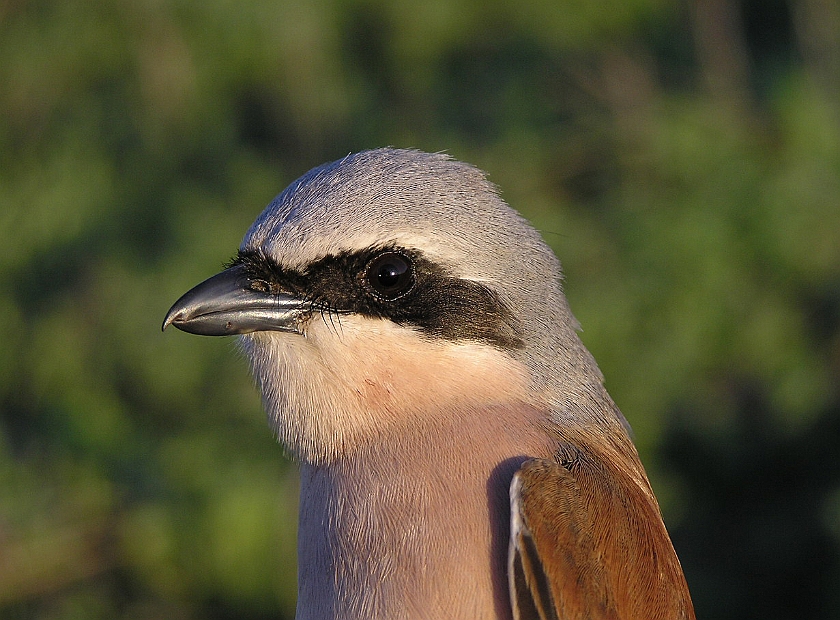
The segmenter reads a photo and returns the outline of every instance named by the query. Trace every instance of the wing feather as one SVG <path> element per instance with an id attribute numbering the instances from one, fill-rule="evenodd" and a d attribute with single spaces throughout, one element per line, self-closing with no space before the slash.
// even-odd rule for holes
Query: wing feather
<path id="1" fill-rule="evenodd" d="M 566 443 L 557 454 L 556 460 L 534 459 L 526 462 L 515 475 L 511 487 L 511 535 L 509 553 L 509 582 L 514 620 L 679 620 L 692 620 L 694 615 L 685 579 L 660 514 L 658 505 L 637 459 L 606 458 Z"/>

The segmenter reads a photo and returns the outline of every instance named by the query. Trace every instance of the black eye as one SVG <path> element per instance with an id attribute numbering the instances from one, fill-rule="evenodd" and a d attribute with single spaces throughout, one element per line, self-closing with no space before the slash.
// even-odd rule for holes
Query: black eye
<path id="1" fill-rule="evenodd" d="M 366 271 L 367 282 L 377 296 L 386 300 L 395 300 L 407 294 L 413 286 L 415 281 L 413 268 L 408 258 L 396 252 L 385 252 L 372 260 L 368 265 Z"/>

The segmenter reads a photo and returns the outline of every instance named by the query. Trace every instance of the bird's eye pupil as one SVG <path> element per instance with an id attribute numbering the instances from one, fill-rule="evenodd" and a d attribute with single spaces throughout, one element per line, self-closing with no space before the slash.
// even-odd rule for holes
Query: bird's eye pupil
<path id="1" fill-rule="evenodd" d="M 375 258 L 370 262 L 366 271 L 368 283 L 378 297 L 388 300 L 393 300 L 403 296 L 414 286 L 414 273 L 409 259 L 398 252 L 385 252 Z"/>
<path id="2" fill-rule="evenodd" d="M 405 272 L 405 265 L 398 265 L 389 262 L 381 266 L 377 275 L 380 285 L 386 288 L 394 287 L 399 281 L 400 276 Z"/>

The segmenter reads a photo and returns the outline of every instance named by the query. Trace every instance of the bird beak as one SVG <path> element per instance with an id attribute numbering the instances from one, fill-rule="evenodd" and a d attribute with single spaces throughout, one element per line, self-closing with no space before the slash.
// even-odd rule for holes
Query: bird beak
<path id="1" fill-rule="evenodd" d="M 302 300 L 286 294 L 259 291 L 240 265 L 236 265 L 202 282 L 183 295 L 169 310 L 162 325 L 162 331 L 171 324 L 183 331 L 199 335 L 218 336 L 244 334 L 259 331 L 280 331 L 301 333 L 299 327 L 301 319 L 310 306 Z"/>

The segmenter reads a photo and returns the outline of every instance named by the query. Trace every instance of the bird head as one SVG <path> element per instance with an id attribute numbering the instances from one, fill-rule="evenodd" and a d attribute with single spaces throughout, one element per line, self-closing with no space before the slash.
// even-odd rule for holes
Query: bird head
<path id="1" fill-rule="evenodd" d="M 535 229 L 503 201 L 482 171 L 444 155 L 395 149 L 360 152 L 309 171 L 276 197 L 253 223 L 228 268 L 192 289 L 174 304 L 163 324 L 201 335 L 239 335 L 261 390 L 271 426 L 293 455 L 306 462 L 325 462 L 376 444 L 376 439 L 407 424 L 436 426 L 444 415 L 514 402 L 552 410 L 557 419 L 596 415 L 588 403 L 606 398 L 597 366 L 578 338 L 576 322 L 561 291 L 561 265 Z"/>

